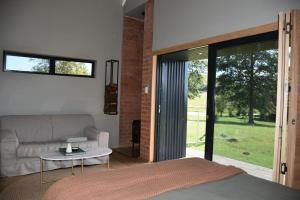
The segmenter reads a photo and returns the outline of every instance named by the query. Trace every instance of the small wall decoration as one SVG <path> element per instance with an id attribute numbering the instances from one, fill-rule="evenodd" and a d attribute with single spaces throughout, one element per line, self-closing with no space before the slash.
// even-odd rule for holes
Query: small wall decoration
<path id="1" fill-rule="evenodd" d="M 105 70 L 105 96 L 104 109 L 104 113 L 110 115 L 117 115 L 118 113 L 118 86 L 119 66 L 119 61 L 117 60 L 108 60 L 106 61 Z"/>

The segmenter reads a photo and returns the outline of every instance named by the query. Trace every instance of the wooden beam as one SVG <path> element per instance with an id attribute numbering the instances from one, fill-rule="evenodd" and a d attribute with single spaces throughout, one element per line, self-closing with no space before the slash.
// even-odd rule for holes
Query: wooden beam
<path id="1" fill-rule="evenodd" d="M 281 159 L 282 137 L 282 135 L 283 123 L 287 123 L 288 122 L 283 122 L 284 104 L 285 104 L 284 93 L 285 71 L 285 61 L 284 63 L 285 53 L 286 35 L 284 31 L 285 17 L 286 13 L 280 13 L 279 16 L 279 27 L 278 50 L 278 71 L 277 69 L 278 74 L 277 85 L 276 118 L 275 136 L 274 141 L 274 147 L 273 170 L 273 181 L 278 183 L 282 182 L 281 179 L 280 169 Z"/>
<path id="2" fill-rule="evenodd" d="M 268 24 L 246 29 L 239 31 L 229 33 L 217 36 L 199 40 L 170 47 L 154 51 L 152 55 L 160 55 L 174 52 L 193 48 L 207 45 L 221 42 L 236 39 L 260 34 L 274 31 L 278 30 L 278 22 L 275 22 Z"/>
<path id="3" fill-rule="evenodd" d="M 288 123 L 289 125 L 288 129 L 287 146 L 287 165 L 288 169 L 287 174 L 287 185 L 296 189 L 300 189 L 300 92 L 299 94 L 300 88 L 300 10 L 293 10 L 291 16 L 291 22 L 292 26 L 291 35 L 291 74 L 290 72 L 291 80 L 291 87 L 289 113 L 289 119 Z"/>
<path id="4" fill-rule="evenodd" d="M 154 145 L 155 125 L 156 107 L 156 80 L 157 62 L 157 56 L 153 56 L 152 69 L 152 75 L 151 100 L 151 113 L 150 132 L 150 139 L 149 158 L 149 162 L 153 162 L 154 160 L 154 156 L 155 152 Z"/>

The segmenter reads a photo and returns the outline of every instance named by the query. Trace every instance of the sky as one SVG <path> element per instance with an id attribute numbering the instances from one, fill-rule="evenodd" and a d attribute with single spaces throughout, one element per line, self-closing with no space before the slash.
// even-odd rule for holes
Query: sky
<path id="1" fill-rule="evenodd" d="M 9 70 L 27 71 L 31 71 L 32 67 L 36 66 L 40 61 L 47 61 L 47 59 L 32 59 L 27 57 L 13 56 L 8 55 L 6 58 L 6 69 Z M 48 61 L 49 63 L 49 60 Z"/>
<path id="2" fill-rule="evenodd" d="M 43 63 L 44 63 L 48 62 L 50 66 L 50 62 L 48 59 L 38 58 L 34 58 L 34 59 L 27 57 L 17 56 L 7 55 L 6 60 L 6 68 L 7 70 L 26 71 L 32 71 L 32 68 L 42 62 Z M 91 74 L 92 66 L 92 64 L 90 63 L 84 63 L 85 67 L 87 68 L 88 74 Z M 75 63 L 77 63 L 76 61 Z"/>

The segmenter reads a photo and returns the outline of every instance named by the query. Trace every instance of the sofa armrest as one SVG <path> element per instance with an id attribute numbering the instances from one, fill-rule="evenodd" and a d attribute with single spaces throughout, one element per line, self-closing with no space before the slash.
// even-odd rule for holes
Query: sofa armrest
<path id="1" fill-rule="evenodd" d="M 9 130 L 0 130 L 0 161 L 1 165 L 5 163 L 4 162 L 9 160 L 16 159 L 16 155 L 17 147 L 19 146 L 19 142 L 17 137 L 15 133 Z"/>
<path id="2" fill-rule="evenodd" d="M 104 148 L 106 147 L 107 149 L 109 142 L 109 133 L 107 132 L 103 132 L 99 131 L 95 128 L 86 128 L 84 131 L 85 136 L 89 138 L 90 139 L 97 140 L 98 142 L 98 146 Z"/>
<path id="3" fill-rule="evenodd" d="M 18 139 L 15 133 L 9 130 L 0 130 L 0 140 L 1 144 L 3 142 L 14 142 L 19 143 L 18 140 Z"/>

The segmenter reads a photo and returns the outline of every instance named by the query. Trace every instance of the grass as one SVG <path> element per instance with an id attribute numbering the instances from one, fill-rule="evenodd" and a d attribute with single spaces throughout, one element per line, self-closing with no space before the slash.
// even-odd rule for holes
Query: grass
<path id="1" fill-rule="evenodd" d="M 255 125 L 248 125 L 246 120 L 241 118 L 224 116 L 225 117 L 219 117 L 215 125 L 214 142 L 214 154 L 215 154 L 242 161 L 265 167 L 272 168 L 273 162 L 274 132 L 275 128 L 275 123 L 271 122 L 255 121 Z M 205 117 L 205 109 L 203 109 L 203 100 L 199 99 L 189 100 L 189 105 L 201 105 L 199 110 L 201 114 L 199 116 L 192 113 L 196 111 L 195 106 L 189 110 L 187 129 L 187 146 L 195 149 L 203 151 L 204 149 Z M 201 140 L 198 138 L 204 138 Z"/>
<path id="2" fill-rule="evenodd" d="M 189 99 L 188 102 L 188 111 L 191 112 L 195 111 L 202 112 L 206 113 L 206 108 L 207 94 L 208 93 L 204 92 L 200 95 L 201 96 L 192 100 Z"/>

